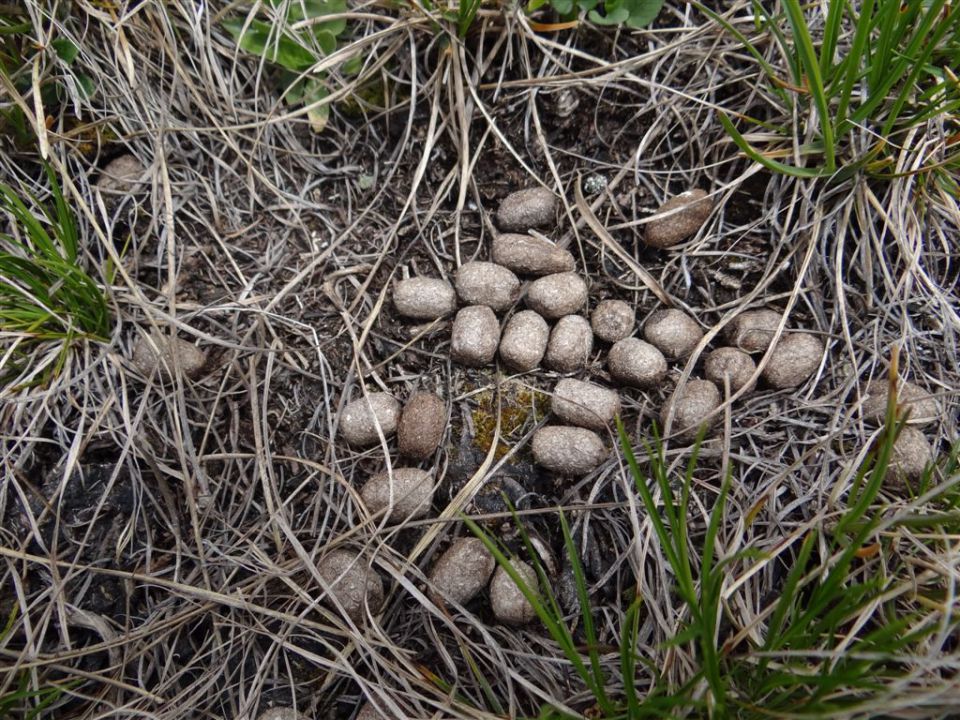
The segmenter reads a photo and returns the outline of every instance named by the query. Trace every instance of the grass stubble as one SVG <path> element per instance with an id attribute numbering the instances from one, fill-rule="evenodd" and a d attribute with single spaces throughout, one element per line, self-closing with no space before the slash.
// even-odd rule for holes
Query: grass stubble
<path id="1" fill-rule="evenodd" d="M 49 200 L 42 176 L 30 172 L 41 149 L 73 209 L 86 267 L 109 299 L 114 324 L 106 337 L 72 343 L 64 355 L 58 337 L 33 345 L 34 368 L 57 357 L 60 370 L 38 385 L 17 376 L 0 391 L 4 515 L 0 606 L 11 623 L 0 639 L 0 696 L 50 703 L 47 716 L 251 717 L 272 703 L 343 713 L 366 697 L 391 716 L 475 718 L 543 713 L 719 714 L 757 698 L 779 713 L 809 690 L 837 716 L 909 711 L 949 712 L 955 686 L 956 464 L 954 455 L 957 375 L 957 200 L 929 172 L 955 144 L 956 118 L 938 113 L 886 150 L 895 168 L 883 182 L 770 175 L 744 158 L 721 124 L 716 111 L 762 113 L 771 125 L 795 123 L 753 52 L 788 78 L 782 46 L 745 1 L 730 4 L 716 24 L 687 5 L 667 4 L 654 30 L 537 32 L 523 13 L 482 5 L 466 38 L 436 13 L 358 3 L 345 14 L 353 33 L 324 64 L 331 115 L 321 136 L 310 133 L 307 109 L 283 103 L 264 62 L 240 52 L 219 24 L 229 7 L 172 1 L 165 5 L 83 4 L 83 14 L 51 16 L 31 1 L 23 19 L 40 45 L 65 36 L 80 50 L 72 65 L 95 82 L 93 101 L 67 82 L 68 100 L 47 109 L 34 93 L 6 92 L 31 123 L 37 143 L 0 154 L 0 181 Z M 471 510 L 467 492 L 443 519 L 390 528 L 361 510 L 353 489 L 382 463 L 383 447 L 357 453 L 334 441 L 338 410 L 351 394 L 385 388 L 403 396 L 420 383 L 443 393 L 462 417 L 482 390 L 498 391 L 498 376 L 451 368 L 436 328 L 406 334 L 389 315 L 389 279 L 408 273 L 448 274 L 483 248 L 497 195 L 536 179 L 559 191 L 565 206 L 559 241 L 574 251 L 595 290 L 635 302 L 641 319 L 657 302 L 634 268 L 640 263 L 672 298 L 710 328 L 701 351 L 742 308 L 770 303 L 789 311 L 789 326 L 812 328 L 829 348 L 816 376 L 793 392 L 762 392 L 725 404 L 722 433 L 693 451 L 664 442 L 630 460 L 627 450 L 586 478 L 558 488 L 552 506 L 471 519 L 497 530 L 564 522 L 555 553 L 575 579 L 573 595 L 548 605 L 550 623 L 519 630 L 488 623 L 482 611 L 439 607 L 427 598 L 425 569 L 445 538 L 465 531 L 456 514 Z M 939 469 L 910 498 L 892 494 L 857 469 L 877 466 L 876 437 L 850 410 L 867 379 L 886 377 L 892 346 L 900 346 L 900 371 L 937 394 L 946 413 L 931 439 L 943 452 Z M 383 615 L 353 624 L 325 607 L 315 560 L 334 545 L 363 549 L 393 589 Z M 198 382 L 137 377 L 127 360 L 135 326 L 170 328 L 208 348 L 217 369 Z M 665 198 L 691 185 L 709 187 L 719 207 L 703 232 L 677 252 L 657 256 L 634 251 L 646 216 Z M 150 182 L 140 192 L 112 201 L 94 188 L 95 168 L 123 148 L 150 168 Z M 65 511 L 69 489 L 98 457 L 112 467 L 77 530 Z M 624 394 L 625 430 L 639 448 L 666 391 Z M 824 627 L 802 613 L 839 588 L 867 587 Z M 471 480 L 473 489 L 521 454 L 532 424 L 505 458 L 486 460 Z M 587 175 L 607 182 L 584 201 L 607 234 L 595 234 L 574 198 Z M 434 469 L 447 472 L 461 439 L 452 434 Z M 572 95 L 579 103 L 568 126 L 555 109 Z M 364 61 L 356 76 L 337 69 L 355 51 Z M 336 103 L 371 84 L 379 89 L 351 106 Z M 49 54 L 36 67 L 38 80 L 61 68 Z M 673 380 L 682 383 L 695 372 L 699 349 Z M 883 670 L 874 684 L 863 687 L 863 667 Z M 116 512 L 116 489 L 127 487 L 131 501 Z M 527 377 L 533 389 L 549 390 L 549 378 Z M 839 47 L 855 40 L 841 27 Z"/>

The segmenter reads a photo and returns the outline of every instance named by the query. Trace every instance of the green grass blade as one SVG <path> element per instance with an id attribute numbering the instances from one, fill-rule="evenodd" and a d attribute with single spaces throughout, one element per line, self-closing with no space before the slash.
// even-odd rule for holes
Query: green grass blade
<path id="1" fill-rule="evenodd" d="M 726 131 L 731 137 L 735 144 L 751 159 L 772 171 L 795 177 L 812 179 L 831 175 L 834 173 L 826 168 L 811 168 L 792 166 L 766 157 L 753 148 L 739 132 L 724 112 L 718 112 L 718 118 Z"/>
<path id="2" fill-rule="evenodd" d="M 607 714 L 612 713 L 613 706 L 605 693 L 606 680 L 600 662 L 600 657 L 597 649 L 599 645 L 594 623 L 587 583 L 579 557 L 565 516 L 561 510 L 559 516 L 564 543 L 574 576 L 584 630 L 588 645 L 588 654 L 594 679 L 598 702 Z"/>
<path id="3" fill-rule="evenodd" d="M 805 74 L 808 87 L 818 114 L 819 125 L 824 145 L 826 170 L 831 173 L 836 170 L 835 144 L 832 126 L 831 116 L 817 57 L 802 9 L 798 0 L 784 0 L 785 9 L 792 29 L 796 51 Z"/>
<path id="4" fill-rule="evenodd" d="M 45 170 L 49 180 L 56 210 L 55 217 L 49 219 L 57 231 L 56 234 L 63 250 L 63 257 L 73 262 L 77 261 L 78 253 L 78 233 L 73 214 L 68 207 L 66 203 L 55 173 L 49 164 L 45 164 Z"/>
<path id="5" fill-rule="evenodd" d="M 763 55 L 747 37 L 734 26 L 713 10 L 699 2 L 690 3 L 698 10 L 722 27 L 739 41 L 762 69 L 769 78 L 773 79 L 778 76 L 776 70 L 768 63 Z M 776 83 L 771 83 L 770 88 L 786 106 L 792 106 L 791 96 L 786 90 Z"/>
<path id="6" fill-rule="evenodd" d="M 850 50 L 846 55 L 845 61 L 845 70 L 842 83 L 837 92 L 838 104 L 834 123 L 839 137 L 848 130 L 847 115 L 856 82 L 862 75 L 860 60 L 866 57 L 867 52 L 874 5 L 874 0 L 864 0 L 861 9 Z"/>
<path id="7" fill-rule="evenodd" d="M 871 87 L 870 98 L 851 115 L 853 121 L 862 122 L 872 117 L 881 104 L 887 102 L 890 91 L 900 81 L 911 67 L 914 71 L 908 76 L 915 77 L 939 40 L 955 20 L 960 7 L 954 8 L 950 15 L 950 22 L 945 22 L 939 25 L 937 30 L 931 36 L 931 29 L 936 23 L 946 0 L 931 0 L 931 4 L 928 8 L 920 24 L 916 29 L 907 47 L 896 53 L 899 57 L 896 63 L 889 65 L 881 75 L 876 87 Z M 904 101 L 913 88 L 906 82 L 898 97 L 898 101 Z M 921 46 L 929 41 L 927 49 L 921 56 L 919 52 Z M 896 118 L 896 114 L 891 112 L 887 116 L 888 122 L 891 117 Z M 882 62 L 883 56 L 873 62 Z"/>
<path id="8" fill-rule="evenodd" d="M 483 542 L 489 552 L 493 555 L 499 566 L 503 568 L 530 604 L 550 635 L 559 646 L 578 675 L 588 687 L 592 687 L 592 676 L 590 671 L 584 664 L 577 650 L 572 636 L 560 618 L 545 605 L 539 592 L 529 587 L 525 580 L 513 566 L 508 556 L 488 534 L 472 519 L 463 514 L 462 519 L 473 534 Z"/>
<path id="9" fill-rule="evenodd" d="M 810 532 L 804 539 L 796 559 L 788 575 L 771 619 L 768 625 L 764 649 L 771 652 L 784 646 L 782 633 L 788 619 L 792 618 L 799 601 L 798 593 L 800 588 L 799 584 L 809 563 L 810 557 L 816 542 L 816 533 Z"/>
<path id="10" fill-rule="evenodd" d="M 624 618 L 620 639 L 621 671 L 627 703 L 628 716 L 632 718 L 640 717 L 640 704 L 635 685 L 637 652 L 636 645 L 640 627 L 639 611 L 642 604 L 642 598 L 637 597 L 628 608 Z"/>
<path id="11" fill-rule="evenodd" d="M 830 0 L 828 7 L 820 54 L 820 72 L 825 81 L 829 82 L 832 73 L 834 69 L 834 58 L 842 25 L 846 4 L 845 0 Z"/>

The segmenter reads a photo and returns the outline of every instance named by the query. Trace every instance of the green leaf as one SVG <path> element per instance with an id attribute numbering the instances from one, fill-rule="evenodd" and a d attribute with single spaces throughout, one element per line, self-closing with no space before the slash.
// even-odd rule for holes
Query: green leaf
<path id="1" fill-rule="evenodd" d="M 618 7 L 611 10 L 609 3 L 606 7 L 607 15 L 602 15 L 595 10 L 591 10 L 588 14 L 589 19 L 593 22 L 599 25 L 617 25 L 627 20 L 630 15 L 629 10 L 622 7 Z"/>
<path id="2" fill-rule="evenodd" d="M 254 19 L 248 23 L 241 18 L 231 18 L 223 21 L 223 26 L 234 38 L 242 50 L 262 57 L 266 60 L 293 71 L 303 71 L 316 63 L 317 59 L 309 49 L 285 35 L 277 34 L 271 25 Z"/>
<path id="3" fill-rule="evenodd" d="M 341 72 L 346 75 L 355 75 L 361 71 L 363 66 L 363 58 L 359 55 L 355 55 L 344 62 L 341 68 Z"/>
<path id="4" fill-rule="evenodd" d="M 75 60 L 79 52 L 79 48 L 69 40 L 65 38 L 56 38 L 51 44 L 60 60 L 69 65 Z"/>
<path id="5" fill-rule="evenodd" d="M 78 86 L 84 99 L 88 99 L 92 98 L 95 92 L 95 85 L 91 77 L 83 73 L 79 73 L 74 76 Z"/>
<path id="6" fill-rule="evenodd" d="M 324 103 L 321 105 L 317 105 L 308 109 L 308 118 L 312 131 L 319 134 L 324 130 L 328 122 L 330 113 L 330 103 Z M 303 100 L 304 104 L 308 106 L 323 100 L 330 95 L 327 89 L 319 80 L 311 79 L 306 85 Z"/>
<path id="7" fill-rule="evenodd" d="M 287 4 L 286 21 L 287 25 L 330 15 L 342 14 L 348 10 L 345 0 L 288 0 L 268 0 L 267 4 L 276 9 Z M 310 26 L 311 32 L 322 31 L 338 37 L 346 28 L 346 18 L 339 19 Z"/>
<path id="8" fill-rule="evenodd" d="M 659 14 L 664 4 L 664 0 L 626 0 L 625 5 L 629 11 L 629 17 L 625 24 L 632 28 L 641 28 L 646 26 L 653 22 Z"/>
<path id="9" fill-rule="evenodd" d="M 573 12 L 574 0 L 554 0 L 549 4 L 561 15 L 568 15 Z"/>
<path id="10" fill-rule="evenodd" d="M 325 55 L 329 55 L 336 51 L 337 45 L 337 40 L 334 34 L 320 29 L 319 28 L 314 30 L 314 36 L 319 46 Z"/>

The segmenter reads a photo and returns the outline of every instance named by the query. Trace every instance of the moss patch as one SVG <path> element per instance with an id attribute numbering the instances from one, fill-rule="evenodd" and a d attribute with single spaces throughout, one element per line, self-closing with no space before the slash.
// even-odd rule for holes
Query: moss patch
<path id="1" fill-rule="evenodd" d="M 517 383 L 509 383 L 502 386 L 499 411 L 500 419 L 500 438 L 495 453 L 495 459 L 501 459 L 523 433 L 528 422 L 537 422 L 544 417 L 549 408 L 549 398 L 547 394 Z M 498 404 L 496 392 L 489 390 L 475 396 L 476 406 L 470 411 L 475 431 L 473 442 L 474 446 L 484 453 L 489 452 L 496 433 Z"/>

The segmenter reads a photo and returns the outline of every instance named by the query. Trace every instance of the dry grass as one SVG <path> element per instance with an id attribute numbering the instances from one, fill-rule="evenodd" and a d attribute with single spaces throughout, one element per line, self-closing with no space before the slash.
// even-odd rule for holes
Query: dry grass
<path id="1" fill-rule="evenodd" d="M 71 17 L 52 20 L 28 2 L 33 27 L 70 35 L 82 49 L 78 62 L 98 85 L 92 101 L 73 95 L 40 134 L 78 212 L 89 267 L 119 270 L 109 290 L 118 322 L 109 343 L 80 343 L 55 381 L 25 389 L 16 378 L 0 392 L 2 443 L 0 611 L 14 614 L 10 632 L 0 640 L 0 696 L 20 683 L 65 689 L 51 717 L 251 718 L 271 704 L 295 705 L 311 717 L 347 717 L 365 697 L 394 717 L 483 718 L 535 714 L 544 703 L 583 713 L 591 703 L 557 648 L 536 626 L 519 631 L 492 623 L 488 609 L 440 608 L 427 598 L 425 574 L 432 556 L 464 528 L 449 519 L 464 509 L 511 536 L 510 522 L 471 497 L 484 482 L 507 471 L 529 492 L 518 503 L 533 532 L 559 551 L 553 507 L 566 509 L 586 566 L 611 669 L 630 588 L 646 599 L 637 645 L 670 683 L 688 679 L 696 664 L 687 646 L 665 646 L 684 619 L 663 555 L 617 459 L 577 483 L 555 483 L 532 470 L 524 445 L 537 420 L 515 430 L 506 459 L 486 457 L 470 444 L 471 414 L 482 391 L 500 392 L 505 376 L 451 366 L 444 328 L 402 325 L 388 304 L 391 278 L 420 273 L 449 277 L 459 263 L 483 255 L 498 197 L 521 185 L 544 183 L 565 199 L 558 239 L 572 249 L 597 296 L 635 302 L 641 322 L 659 303 L 631 266 L 636 264 L 709 331 L 701 351 L 739 311 L 768 304 L 787 310 L 786 328 L 806 328 L 822 337 L 828 349 L 815 376 L 795 392 L 762 391 L 731 403 L 724 431 L 704 449 L 689 521 L 702 532 L 724 467 L 732 466 L 734 486 L 719 544 L 725 554 L 751 546 L 770 555 L 729 566 L 724 606 L 731 636 L 753 634 L 805 529 L 834 520 L 871 433 L 851 410 L 867 380 L 885 376 L 891 346 L 899 343 L 905 376 L 938 395 L 946 413 L 927 436 L 943 454 L 957 440 L 958 202 L 914 170 L 941 153 L 945 128 L 931 121 L 900 152 L 900 176 L 883 185 L 861 181 L 839 185 L 768 176 L 739 156 L 713 112 L 774 104 L 738 41 L 685 5 L 671 2 L 653 31 L 536 33 L 523 13 L 487 8 L 463 45 L 419 10 L 352 5 L 353 45 L 365 60 L 359 78 L 328 69 L 336 100 L 372 83 L 372 104 L 334 105 L 325 134 L 312 135 L 304 111 L 281 104 L 262 63 L 239 52 L 217 23 L 228 4 L 172 1 L 166 7 L 78 1 Z M 450 398 L 454 423 L 433 468 L 443 478 L 444 518 L 392 528 L 363 510 L 355 488 L 384 462 L 384 447 L 357 453 L 335 439 L 339 410 L 350 397 L 382 389 L 402 397 L 423 386 Z M 931 572 L 946 595 L 930 612 L 943 628 L 911 666 L 903 691 L 936 701 L 956 665 L 952 601 L 957 574 L 956 537 L 902 534 L 896 546 L 918 573 Z M 390 588 L 384 612 L 354 624 L 324 604 L 317 560 L 335 545 L 363 551 Z M 679 252 L 649 253 L 639 243 L 644 221 L 664 198 L 693 185 L 711 189 L 718 207 L 705 228 Z M 135 337 L 152 326 L 173 329 L 210 352 L 209 371 L 197 382 L 140 376 L 128 360 Z M 148 187 L 118 201 L 100 196 L 92 182 L 105 159 L 128 150 L 150 168 Z M 624 392 L 624 422 L 642 438 L 670 389 Z M 4 147 L 0 181 L 36 183 L 36 148 Z M 586 199 L 608 236 L 592 233 L 575 201 L 577 184 L 596 174 L 607 184 Z M 747 2 L 736 2 L 725 17 L 754 37 Z M 674 384 L 696 374 L 699 352 L 670 377 Z M 548 392 L 555 378 L 539 372 L 520 381 Z M 668 444 L 667 461 L 682 468 L 688 450 Z M 40 347 L 31 368 L 50 363 L 56 349 Z M 33 96 L 12 99 L 34 114 Z M 753 37 L 776 60 L 769 39 Z"/>

